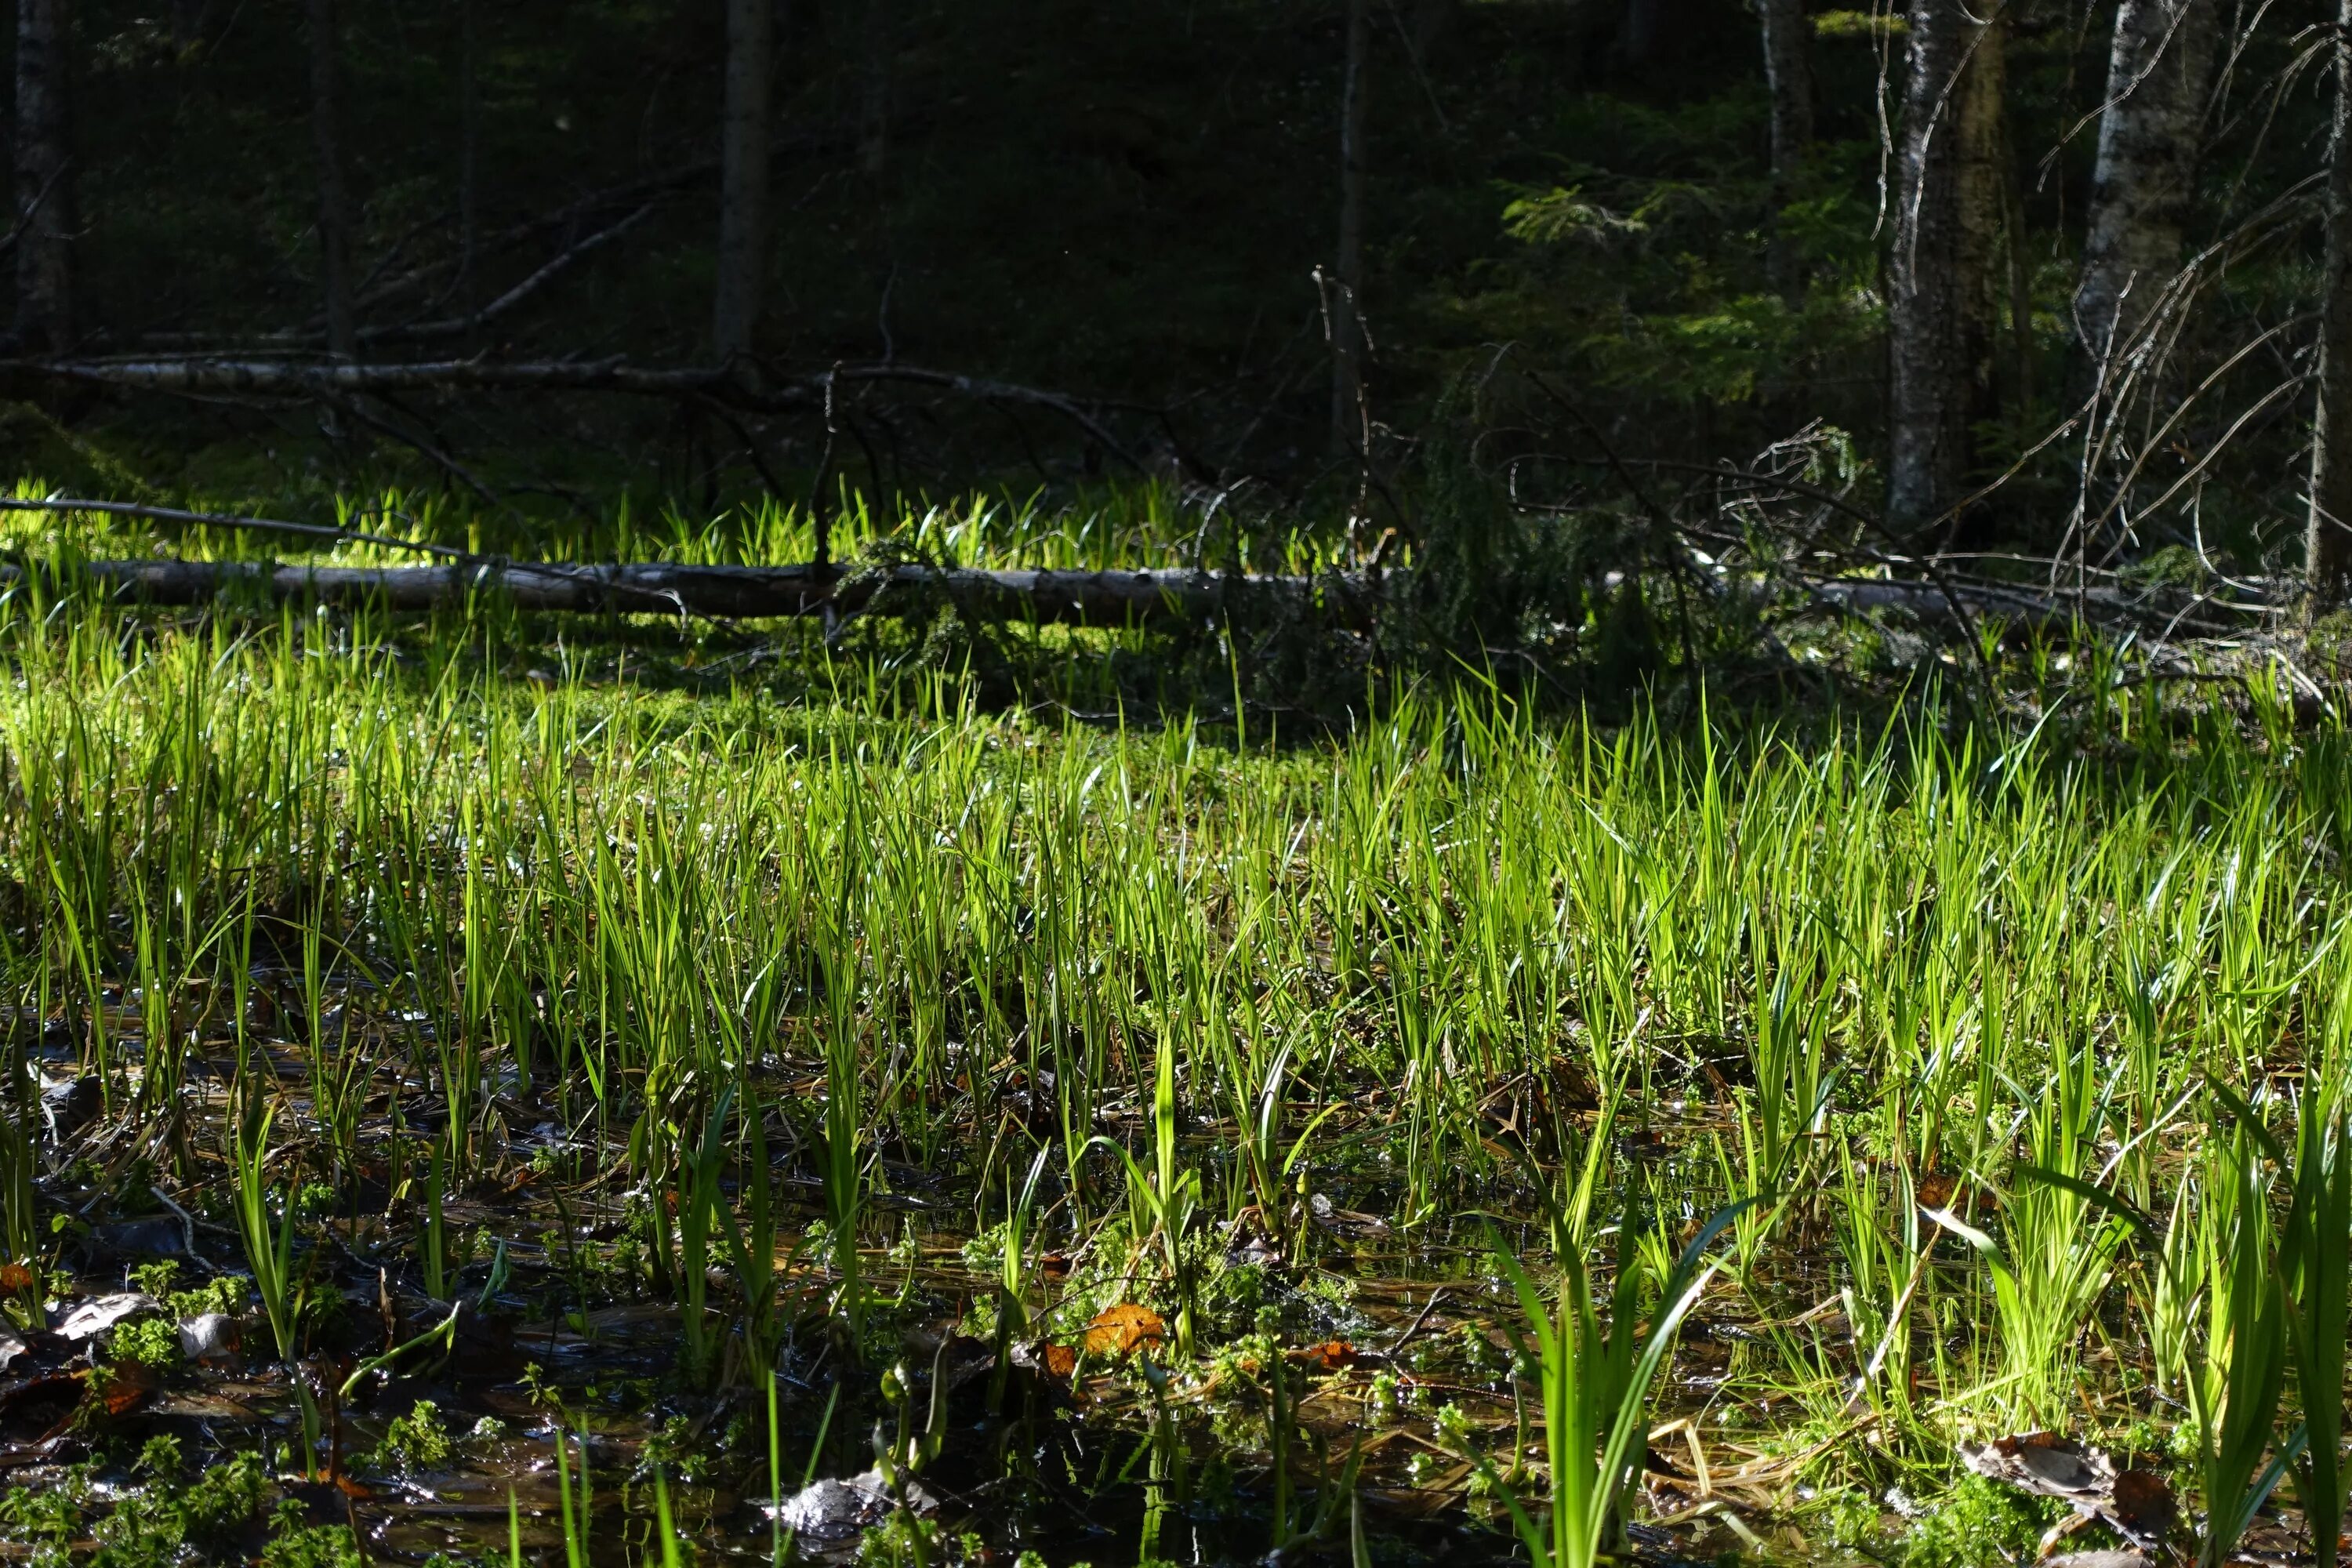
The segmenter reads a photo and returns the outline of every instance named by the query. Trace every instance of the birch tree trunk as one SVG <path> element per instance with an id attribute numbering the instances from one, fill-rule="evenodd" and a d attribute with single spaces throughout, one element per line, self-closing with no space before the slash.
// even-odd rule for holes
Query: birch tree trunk
<path id="1" fill-rule="evenodd" d="M 75 212 L 70 140 L 70 45 L 72 19 L 70 0 L 18 0 L 15 85 L 13 227 L 16 227 L 15 337 L 19 343 L 54 355 L 69 352 L 73 342 L 72 259 Z"/>
<path id="2" fill-rule="evenodd" d="M 1348 0 L 1341 111 L 1340 162 L 1340 212 L 1330 309 L 1333 368 L 1333 436 L 1335 451 L 1361 452 L 1365 441 L 1362 362 L 1365 341 L 1360 305 L 1367 173 L 1364 144 L 1367 123 L 1364 71 L 1369 47 L 1370 0 Z"/>
<path id="3" fill-rule="evenodd" d="M 1810 60 L 1810 25 L 1802 0 L 1761 0 L 1760 17 L 1770 110 L 1769 131 L 1774 228 L 1768 262 L 1773 285 L 1785 298 L 1800 295 L 1803 284 L 1801 259 L 1780 223 L 1780 214 L 1793 197 L 1805 152 L 1813 136 L 1812 82 Z"/>
<path id="4" fill-rule="evenodd" d="M 713 336 L 718 360 L 722 363 L 750 353 L 763 296 L 769 184 L 770 89 L 774 60 L 772 0 L 728 0 L 719 232 L 716 269 Z"/>
<path id="5" fill-rule="evenodd" d="M 1899 163 L 1895 234 L 1889 270 L 1889 448 L 1885 515 L 1897 531 L 1912 533 L 1946 520 L 1963 497 L 1973 462 L 1972 427 L 1997 402 L 1995 242 L 2001 214 L 2000 114 L 2005 72 L 2000 27 L 1974 21 L 1960 0 L 1912 0 L 1908 18 L 1909 57 Z"/>
<path id="6" fill-rule="evenodd" d="M 340 40 L 334 0 L 307 0 L 312 118 L 318 187 L 320 279 L 329 353 L 339 358 L 355 358 L 357 343 L 351 270 L 351 219 L 341 157 Z"/>
<path id="7" fill-rule="evenodd" d="M 2326 237 L 2306 551 L 2306 572 L 2314 608 L 2340 605 L 2352 590 L 2352 0 L 2340 0 L 2334 42 L 2335 91 L 2328 167 L 2324 201 Z"/>
<path id="8" fill-rule="evenodd" d="M 2218 52 L 2221 0 L 2121 0 L 2116 14 L 2082 264 L 2074 305 L 2082 352 L 2093 370 L 2126 352 L 2153 303 L 2179 265 L 2184 229 L 2193 198 L 2200 127 Z"/>

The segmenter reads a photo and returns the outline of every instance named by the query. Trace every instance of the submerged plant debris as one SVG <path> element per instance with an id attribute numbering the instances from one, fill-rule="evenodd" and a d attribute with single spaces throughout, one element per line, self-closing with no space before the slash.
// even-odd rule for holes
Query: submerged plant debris
<path id="1" fill-rule="evenodd" d="M 37 1563 L 588 1563 L 803 1559 L 909 1563 L 1844 1559 L 1986 1564 L 2052 1551 L 2327 1559 L 2342 1522 L 2347 1041 L 2343 731 L 2160 723 L 2131 691 L 2058 734 L 2002 735 L 1921 704 L 1906 727 L 1785 738 L 1754 728 L 1556 722 L 1491 694 L 1399 696 L 1340 739 L 982 713 L 945 680 L 900 703 L 680 696 L 575 668 L 519 680 L 447 626 L 395 636 L 295 617 L 255 633 L 47 615 L 0 604 L 0 967 L 11 988 L 0 1154 L 0 1542 Z"/>

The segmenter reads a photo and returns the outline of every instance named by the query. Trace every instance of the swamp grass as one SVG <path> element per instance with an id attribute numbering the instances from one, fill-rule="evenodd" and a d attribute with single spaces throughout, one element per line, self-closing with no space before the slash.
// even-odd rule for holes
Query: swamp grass
<path id="1" fill-rule="evenodd" d="M 791 1527 L 794 1552 L 911 1563 L 1049 1562 L 1778 1557 L 1987 1563 L 2026 1551 L 2060 1513 L 1963 1472 L 1961 1446 L 2048 1428 L 2134 1457 L 2183 1499 L 2176 1545 L 2218 1563 L 2235 1544 L 2322 1557 L 2304 1521 L 2339 1519 L 2351 967 L 2343 862 L 2352 740 L 2271 708 L 2179 723 L 2147 687 L 2077 700 L 2063 729 L 1978 726 L 1921 697 L 1890 722 L 1589 721 L 1543 715 L 1477 683 L 1384 695 L 1345 734 L 985 708 L 953 674 L 836 662 L 790 704 L 747 678 L 686 693 L 521 645 L 511 619 L 144 617 L 21 592 L 0 601 L 0 967 L 11 994 L 0 1195 L 12 1326 L 36 1372 L 0 1373 L 0 1540 L 47 1560 L 651 1562 L 781 1555 L 788 1477 L 872 1476 L 877 1514 L 843 1535 Z M 163 1320 L 245 1321 L 230 1352 L 125 1323 L 68 1356 L 45 1331 L 81 1300 L 131 1282 Z"/>

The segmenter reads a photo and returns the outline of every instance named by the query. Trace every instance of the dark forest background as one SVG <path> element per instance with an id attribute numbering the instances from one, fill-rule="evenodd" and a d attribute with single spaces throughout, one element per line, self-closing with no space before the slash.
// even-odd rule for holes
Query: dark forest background
<path id="1" fill-rule="evenodd" d="M 1692 467 L 1764 464 L 1948 548 L 2074 556 L 2086 571 L 2192 557 L 2224 576 L 2303 570 L 2326 262 L 2334 55 L 2322 5 L 2186 0 L 1827 10 L 1772 0 L 1802 59 L 1803 143 L 1778 155 L 1762 16 L 1728 0 L 772 0 L 768 26 L 766 209 L 756 318 L 738 353 L 714 343 L 731 7 L 596 0 L 20 1 L 16 96 L 18 310 L 0 425 L 19 472 L 56 485 L 205 498 L 286 498 L 398 483 L 548 518 L 606 513 L 620 495 L 696 509 L 852 485 L 878 500 L 998 490 L 1066 498 L 1139 479 L 1195 503 L 1348 519 L 1357 558 L 1387 529 L 1426 552 L 1431 498 L 1470 477 L 1525 508 L 1685 509 Z M 2206 33 L 2176 215 L 2184 275 L 2128 386 L 2101 398 L 2076 300 L 2122 33 L 2149 18 Z M 1963 268 L 1965 453 L 1925 505 L 1885 489 L 1903 412 L 1890 403 L 1892 266 Z M 488 363 L 557 366 L 535 391 L 414 382 L 354 397 L 183 374 L 226 359 L 246 365 Z M 1905 237 L 1926 156 L 1973 135 L 1984 145 L 1977 235 Z M 26 109 L 28 27 L 58 41 L 67 173 L 43 174 Z M 616 395 L 581 382 L 578 366 L 618 361 L 710 371 L 722 395 Z M 329 160 L 341 187 L 350 341 L 330 342 L 320 213 Z M 68 211 L 70 304 L 27 298 L 26 254 Z M 1349 300 L 1361 306 L 1360 404 L 1344 359 Z M 1989 108 L 1957 87 L 1997 49 Z M 1361 182 L 1346 178 L 1352 58 Z M 816 382 L 845 364 L 880 372 L 823 392 Z M 898 373 L 986 378 L 979 391 Z M 1916 80 L 1960 61 L 1926 100 Z"/>

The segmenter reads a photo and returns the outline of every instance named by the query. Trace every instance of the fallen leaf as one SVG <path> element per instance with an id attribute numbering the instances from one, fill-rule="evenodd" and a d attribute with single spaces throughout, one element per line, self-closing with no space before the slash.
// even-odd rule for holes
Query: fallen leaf
<path id="1" fill-rule="evenodd" d="M 15 1293 L 31 1289 L 37 1281 L 37 1275 L 32 1268 L 21 1263 L 11 1262 L 0 1265 L 0 1292 Z"/>
<path id="2" fill-rule="evenodd" d="M 2117 1469 L 2112 1456 L 2051 1432 L 2038 1431 L 1999 1437 L 1980 1446 L 1960 1445 L 1960 1455 L 1967 1467 L 1977 1473 L 2037 1495 L 2066 1500 L 2083 1517 L 2105 1519 L 2128 1536 L 2136 1532 L 2116 1520 Z M 2139 1500 L 2149 1507 L 2161 1507 L 2143 1489 Z"/>
<path id="3" fill-rule="evenodd" d="M 1931 1171 L 1917 1177 L 1915 1191 L 1916 1199 L 1920 1205 L 1929 1207 L 1948 1207 L 1958 1188 L 1958 1179 L 1953 1173 Z"/>
<path id="4" fill-rule="evenodd" d="M 1081 1343 L 1088 1355 L 1128 1354 L 1147 1344 L 1158 1344 L 1165 1339 L 1165 1321 L 1155 1312 L 1136 1303 L 1119 1303 L 1106 1310 L 1087 1325 Z"/>
<path id="5" fill-rule="evenodd" d="M 1296 1353 L 1297 1357 L 1309 1371 L 1324 1373 L 1337 1372 L 1355 1363 L 1358 1354 L 1356 1347 L 1348 1341 L 1336 1340 L 1307 1347 Z"/>
<path id="6" fill-rule="evenodd" d="M 2151 1548 L 2160 1546 L 2179 1518 L 2179 1506 L 2169 1485 L 2161 1475 L 2142 1468 L 2125 1469 L 2116 1477 L 2108 1521 L 2135 1544 Z"/>
<path id="7" fill-rule="evenodd" d="M 125 1361 L 110 1363 L 105 1370 L 102 1385 L 96 1389 L 97 1398 L 107 1416 L 119 1417 L 127 1415 L 145 1403 L 160 1387 L 161 1378 L 156 1370 L 143 1363 Z"/>
<path id="8" fill-rule="evenodd" d="M 886 1520 L 901 1506 L 919 1516 L 936 1512 L 940 1501 L 918 1482 L 902 1476 L 894 1487 L 876 1469 L 844 1479 L 828 1479 L 816 1481 L 777 1506 L 762 1506 L 772 1520 L 803 1539 L 822 1542 L 845 1541 Z"/>
<path id="9" fill-rule="evenodd" d="M 236 1320 L 226 1315 L 215 1312 L 202 1314 L 184 1320 L 178 1325 L 178 1336 L 183 1354 L 192 1362 L 225 1362 L 234 1359 L 239 1348 L 240 1334 Z"/>
<path id="10" fill-rule="evenodd" d="M 68 1341 L 86 1341 L 110 1330 L 119 1323 L 140 1313 L 162 1311 L 162 1302 L 142 1292 L 119 1292 L 87 1300 L 66 1316 L 58 1331 Z"/>
<path id="11" fill-rule="evenodd" d="M 1076 1351 L 1066 1345 L 1048 1343 L 1043 1347 L 1043 1358 L 1045 1370 L 1049 1375 L 1061 1380 L 1067 1380 L 1075 1374 L 1077 1358 Z"/>

